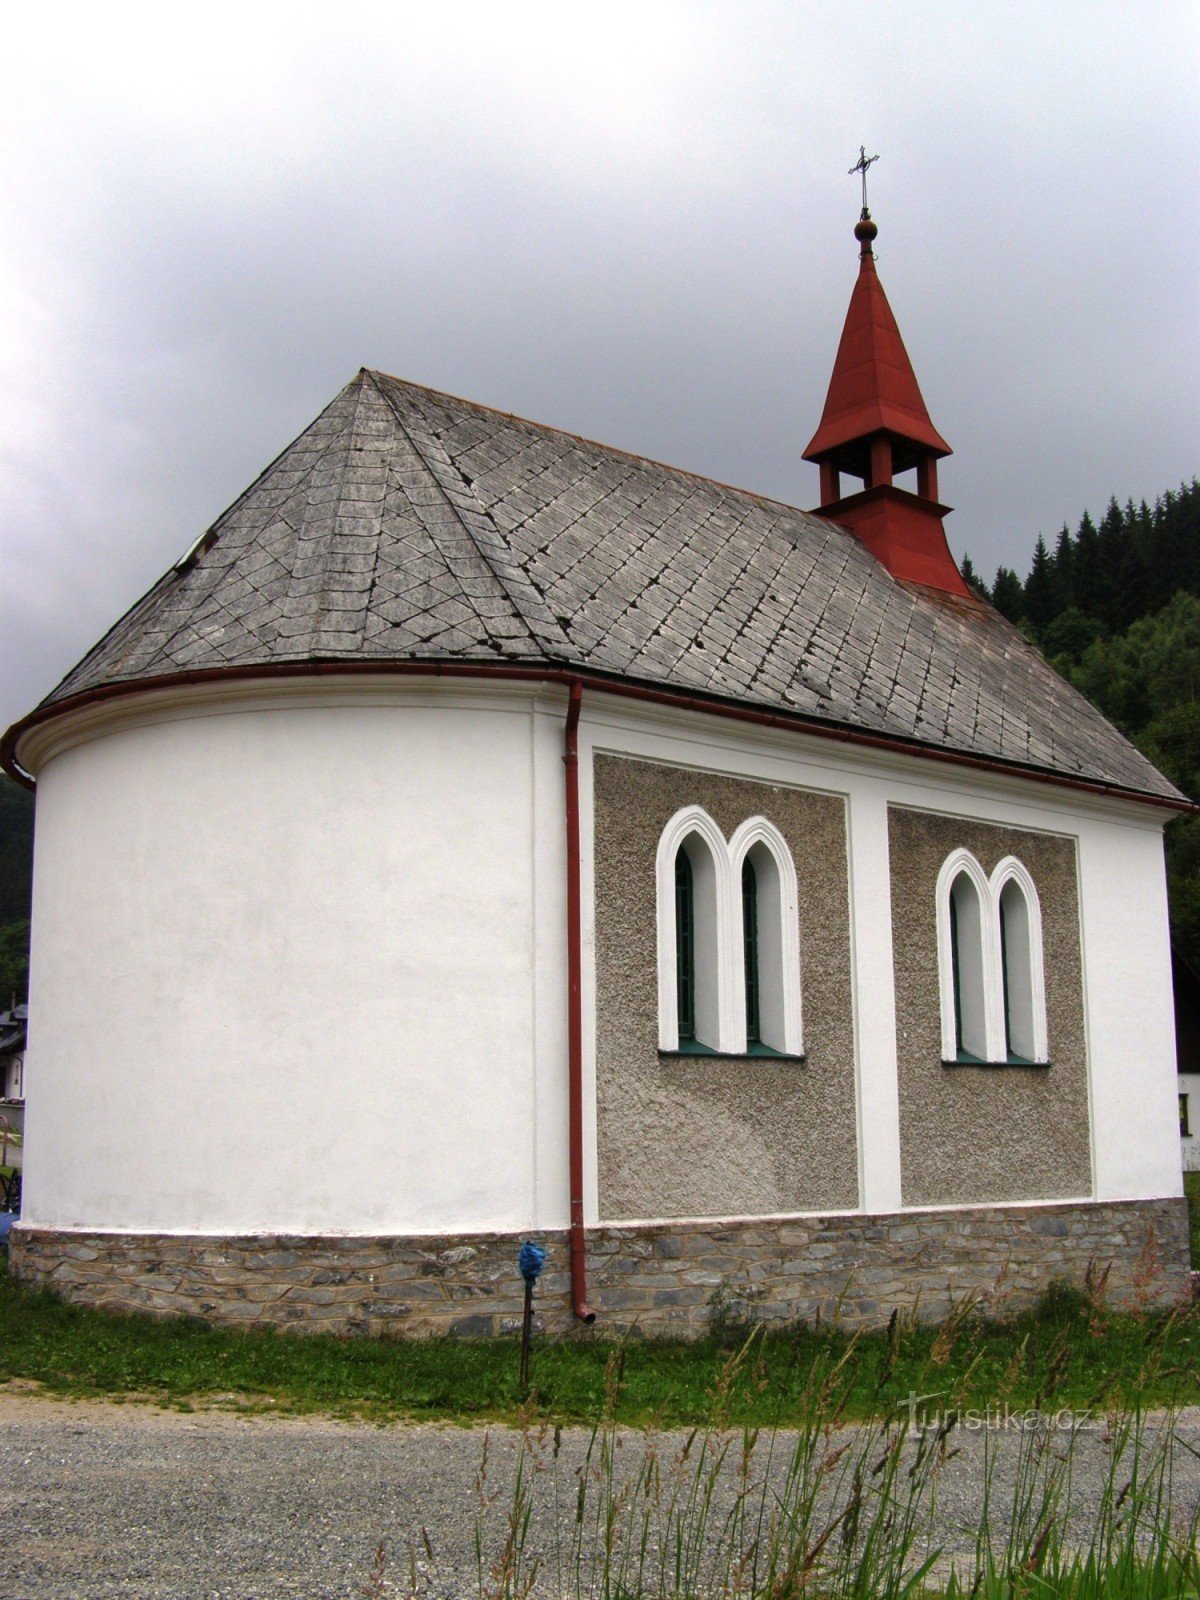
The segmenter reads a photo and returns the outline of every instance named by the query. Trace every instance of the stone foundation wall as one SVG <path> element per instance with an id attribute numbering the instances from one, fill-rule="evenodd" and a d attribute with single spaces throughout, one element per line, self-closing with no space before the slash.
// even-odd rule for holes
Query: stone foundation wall
<path id="1" fill-rule="evenodd" d="M 774 1322 L 839 1318 L 847 1326 L 883 1324 L 896 1307 L 935 1320 L 966 1295 L 979 1295 L 995 1315 L 1018 1311 L 1057 1277 L 1083 1285 L 1086 1272 L 1107 1273 L 1106 1296 L 1119 1305 L 1156 1305 L 1184 1300 L 1190 1292 L 1186 1207 L 1182 1198 L 1149 1201 L 763 1220 L 736 1223 L 597 1228 L 588 1232 L 589 1301 L 598 1312 L 596 1332 L 700 1336 L 716 1314 Z M 40 1229 L 19 1224 L 11 1235 L 12 1262 L 19 1279 L 49 1286 L 68 1300 L 111 1309 L 198 1315 L 214 1323 L 342 1333 L 483 1336 L 518 1330 L 523 1292 L 515 1261 L 521 1239 L 510 1235 L 395 1237 L 171 1236 Z M 539 1235 L 550 1256 L 537 1296 L 539 1326 L 554 1334 L 582 1331 L 570 1312 L 566 1233 Z"/>

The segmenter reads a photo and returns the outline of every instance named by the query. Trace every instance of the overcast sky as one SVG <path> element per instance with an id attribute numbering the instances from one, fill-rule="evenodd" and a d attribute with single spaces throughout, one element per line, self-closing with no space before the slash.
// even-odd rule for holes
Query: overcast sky
<path id="1" fill-rule="evenodd" d="M 999 561 L 1026 569 L 1034 539 L 1117 497 L 1149 498 L 1200 471 L 1198 250 L 1200 5 L 1169 4 L 747 0 L 581 4 L 243 4 L 70 5 L 7 12 L 0 77 L 0 727 L 22 715 L 365 364 L 802 505 L 817 503 L 817 473 L 800 456 L 816 425 L 856 268 L 857 182 L 846 171 L 867 144 L 879 268 L 936 425 L 956 451 L 940 472 L 951 545 L 990 577 Z"/>

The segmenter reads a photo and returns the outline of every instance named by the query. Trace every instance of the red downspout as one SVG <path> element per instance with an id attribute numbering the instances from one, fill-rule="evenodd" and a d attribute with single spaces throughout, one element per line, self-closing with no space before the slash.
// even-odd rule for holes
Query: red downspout
<path id="1" fill-rule="evenodd" d="M 578 758 L 578 731 L 583 689 L 578 679 L 570 679 L 564 753 L 566 814 L 567 886 L 569 1124 L 570 1265 L 572 1304 L 575 1315 L 589 1326 L 595 1321 L 595 1313 L 587 1304 L 583 1185 L 583 1125 L 580 853 Z"/>

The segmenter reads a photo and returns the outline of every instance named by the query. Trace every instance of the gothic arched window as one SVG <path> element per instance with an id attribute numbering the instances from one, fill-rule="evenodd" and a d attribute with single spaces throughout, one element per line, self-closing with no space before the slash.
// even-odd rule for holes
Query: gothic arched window
<path id="1" fill-rule="evenodd" d="M 954 1020 L 955 1059 L 988 1060 L 987 1017 L 984 948 L 984 922 L 980 893 L 968 873 L 960 872 L 951 886 L 949 900 Z"/>
<path id="2" fill-rule="evenodd" d="M 728 861 L 724 837 L 709 816 L 699 807 L 688 807 L 671 819 L 658 844 L 658 881 L 659 1048 L 690 1053 L 730 1052 L 736 1048 L 732 1021 L 727 949 L 730 937 L 728 908 Z"/>
<path id="3" fill-rule="evenodd" d="M 991 877 L 998 915 L 1005 1058 L 1011 1062 L 1045 1063 L 1048 1054 L 1045 1010 L 1040 907 L 1033 882 L 1023 865 L 1013 856 L 1001 862 Z"/>
<path id="4" fill-rule="evenodd" d="M 797 888 L 794 863 L 782 835 L 762 817 L 747 819 L 727 842 L 711 818 L 700 807 L 686 807 L 671 819 L 660 838 L 657 863 L 658 927 L 659 1049 L 670 1052 L 801 1056 L 802 1052 Z"/>
<path id="5" fill-rule="evenodd" d="M 748 1053 L 802 1055 L 801 978 L 798 919 L 798 890 L 793 859 L 784 839 L 764 817 L 748 818 L 736 831 L 730 843 L 730 854 L 741 881 L 744 1006 L 747 1026 L 746 1049 Z"/>
<path id="6" fill-rule="evenodd" d="M 942 865 L 937 884 L 937 924 L 943 1061 L 985 1062 L 992 1058 L 991 1002 L 989 976 L 991 968 L 991 895 L 988 880 L 977 860 L 967 850 L 957 850 Z"/>
<path id="7" fill-rule="evenodd" d="M 941 997 L 942 1057 L 945 1062 L 1028 1065 L 1048 1063 L 1040 909 L 1035 886 L 1025 866 L 1013 856 L 1002 859 L 988 879 L 973 854 L 958 849 L 943 863 L 937 886 L 938 949 Z"/>

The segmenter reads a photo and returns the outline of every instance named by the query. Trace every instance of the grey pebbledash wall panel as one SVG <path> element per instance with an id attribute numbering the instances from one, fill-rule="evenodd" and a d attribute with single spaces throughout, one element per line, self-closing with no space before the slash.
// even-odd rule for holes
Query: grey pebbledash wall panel
<path id="1" fill-rule="evenodd" d="M 894 807 L 888 809 L 901 1139 L 902 1190 L 904 1205 L 958 1204 L 1079 1197 L 1093 1193 L 1083 1003 L 1076 847 L 1070 838 Z M 941 864 L 959 846 L 972 851 L 987 874 L 1007 855 L 1016 856 L 1032 874 L 1041 906 L 1050 1067 L 943 1067 L 935 894 Z"/>
<path id="2" fill-rule="evenodd" d="M 845 810 L 839 797 L 599 754 L 595 763 L 595 875 L 599 1204 L 601 1219 L 745 1215 L 856 1207 L 859 1203 Z M 728 838 L 745 819 L 761 814 L 777 827 L 791 850 L 798 877 L 805 1060 L 671 1058 L 658 1055 L 656 881 L 655 865 L 658 840 L 672 814 L 689 804 L 702 805 Z"/>

